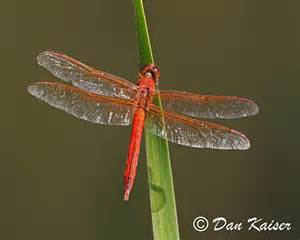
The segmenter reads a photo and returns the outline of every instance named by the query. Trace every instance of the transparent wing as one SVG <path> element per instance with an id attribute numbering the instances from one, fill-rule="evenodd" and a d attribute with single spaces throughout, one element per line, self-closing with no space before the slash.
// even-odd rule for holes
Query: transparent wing
<path id="1" fill-rule="evenodd" d="M 238 150 L 247 149 L 250 147 L 250 143 L 248 139 L 242 134 L 232 129 L 219 125 L 198 120 L 199 119 L 192 119 L 184 116 L 169 112 L 164 112 L 164 116 L 165 128 L 163 128 L 163 122 L 161 113 L 158 107 L 152 106 L 150 110 L 147 114 L 147 129 L 152 133 L 160 137 L 163 137 L 172 142 L 182 145 L 199 148 L 228 149 L 240 149 Z"/>
<path id="2" fill-rule="evenodd" d="M 254 115 L 258 112 L 258 107 L 255 102 L 244 98 L 233 96 L 221 96 L 201 95 L 178 91 L 166 90 L 168 91 L 160 90 L 160 94 L 164 110 L 168 111 L 181 113 L 187 115 L 194 117 L 211 119 L 215 118 L 224 119 L 231 119 L 249 116 Z"/>
<path id="3" fill-rule="evenodd" d="M 72 58 L 61 53 L 56 52 L 52 51 L 45 51 L 47 52 L 40 53 L 37 58 L 39 64 L 45 68 L 57 77 L 65 81 L 70 83 L 79 88 L 101 95 L 110 96 L 128 99 L 134 97 L 136 92 L 137 86 L 134 84 L 124 79 L 92 68 Z"/>
<path id="4" fill-rule="evenodd" d="M 128 125 L 131 123 L 133 114 L 133 108 L 131 100 L 120 99 L 96 95 L 74 87 L 58 83 L 48 82 L 38 82 L 28 87 L 28 91 L 34 96 L 46 102 L 52 106 L 60 109 L 74 116 L 94 123 L 112 125 Z"/>

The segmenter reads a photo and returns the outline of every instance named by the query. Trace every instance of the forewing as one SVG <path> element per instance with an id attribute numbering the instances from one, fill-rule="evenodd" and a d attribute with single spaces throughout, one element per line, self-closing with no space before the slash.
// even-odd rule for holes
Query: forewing
<path id="1" fill-rule="evenodd" d="M 132 102 L 129 100 L 112 98 L 110 97 L 96 95 L 74 87 L 58 83 L 46 82 L 38 82 L 28 87 L 28 91 L 34 96 L 46 102 L 52 106 L 60 109 L 74 116 L 94 123 L 112 125 L 128 125 L 132 122 L 133 110 Z"/>
<path id="2" fill-rule="evenodd" d="M 70 83 L 79 88 L 101 95 L 110 96 L 128 99 L 134 97 L 136 92 L 137 86 L 134 84 L 124 79 L 92 68 L 82 63 L 77 60 L 58 52 L 51 51 L 47 51 L 39 54 L 37 58 L 39 64 L 45 68 L 57 77 L 65 81 Z"/>
<path id="3" fill-rule="evenodd" d="M 199 118 L 204 118 L 211 119 L 215 118 L 224 119 L 231 119 L 249 116 L 254 115 L 258 112 L 258 107 L 256 103 L 248 99 L 243 98 L 234 96 L 222 96 L 202 95 L 189 93 L 185 92 L 175 91 L 166 91 L 160 90 L 160 94 L 164 110 L 173 112 L 177 112 L 186 115 Z"/>
<path id="4" fill-rule="evenodd" d="M 169 112 L 164 112 L 164 121 L 159 108 L 152 106 L 150 110 L 147 114 L 147 128 L 152 133 L 160 137 L 162 137 L 174 143 L 187 146 L 199 148 L 228 149 L 247 149 L 251 146 L 249 140 L 242 134 L 232 129 L 219 125 L 198 120 L 199 119 L 192 119 L 184 116 Z M 165 128 L 164 129 L 163 120 L 165 124 Z"/>

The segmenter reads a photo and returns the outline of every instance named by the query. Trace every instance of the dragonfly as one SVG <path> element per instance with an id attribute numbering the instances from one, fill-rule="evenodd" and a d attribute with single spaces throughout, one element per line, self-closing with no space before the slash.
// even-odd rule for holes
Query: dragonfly
<path id="1" fill-rule="evenodd" d="M 127 201 L 134 185 L 143 130 L 146 124 L 146 130 L 155 135 L 164 138 L 173 143 L 196 148 L 231 149 L 243 150 L 250 148 L 250 143 L 246 136 L 236 130 L 214 123 L 208 122 L 200 119 L 232 119 L 255 115 L 258 111 L 258 107 L 255 102 L 245 98 L 234 96 L 222 96 L 204 95 L 172 90 L 158 90 L 157 86 L 160 75 L 160 70 L 156 65 L 150 64 L 143 66 L 138 75 L 137 85 L 127 80 L 93 68 L 82 63 L 62 53 L 54 51 L 41 52 L 37 57 L 38 64 L 42 66 L 59 79 L 64 80 L 67 84 L 48 81 L 36 82 L 28 87 L 29 93 L 54 107 L 62 110 L 76 117 L 93 123 L 109 125 L 132 126 L 124 175 L 124 200 Z M 154 102 L 160 96 L 163 112 Z"/>

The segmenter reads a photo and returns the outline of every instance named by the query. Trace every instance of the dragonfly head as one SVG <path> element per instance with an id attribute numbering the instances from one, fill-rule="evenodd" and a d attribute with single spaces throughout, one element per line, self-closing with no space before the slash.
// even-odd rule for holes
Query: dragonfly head
<path id="1" fill-rule="evenodd" d="M 152 64 L 148 64 L 146 65 L 142 68 L 140 72 L 140 76 L 145 77 L 149 77 L 155 80 L 155 82 L 159 82 L 158 81 L 160 75 L 160 71 L 158 67 L 156 65 Z"/>

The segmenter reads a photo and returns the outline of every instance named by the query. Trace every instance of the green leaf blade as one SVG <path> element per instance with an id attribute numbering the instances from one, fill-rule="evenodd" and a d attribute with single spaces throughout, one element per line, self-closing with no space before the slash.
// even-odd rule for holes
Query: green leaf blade
<path id="1" fill-rule="evenodd" d="M 154 240 L 180 240 L 177 218 L 177 215 L 175 197 L 174 191 L 170 158 L 169 149 L 167 140 L 158 137 L 152 134 L 147 129 L 148 125 L 146 121 L 145 128 L 145 137 L 147 161 L 148 173 L 148 177 L 151 207 L 151 212 Z M 136 23 L 137 37 L 140 61 L 141 66 L 154 63 L 149 34 L 142 0 L 134 0 Z M 156 103 L 162 110 L 162 106 L 160 98 L 159 96 Z"/>

